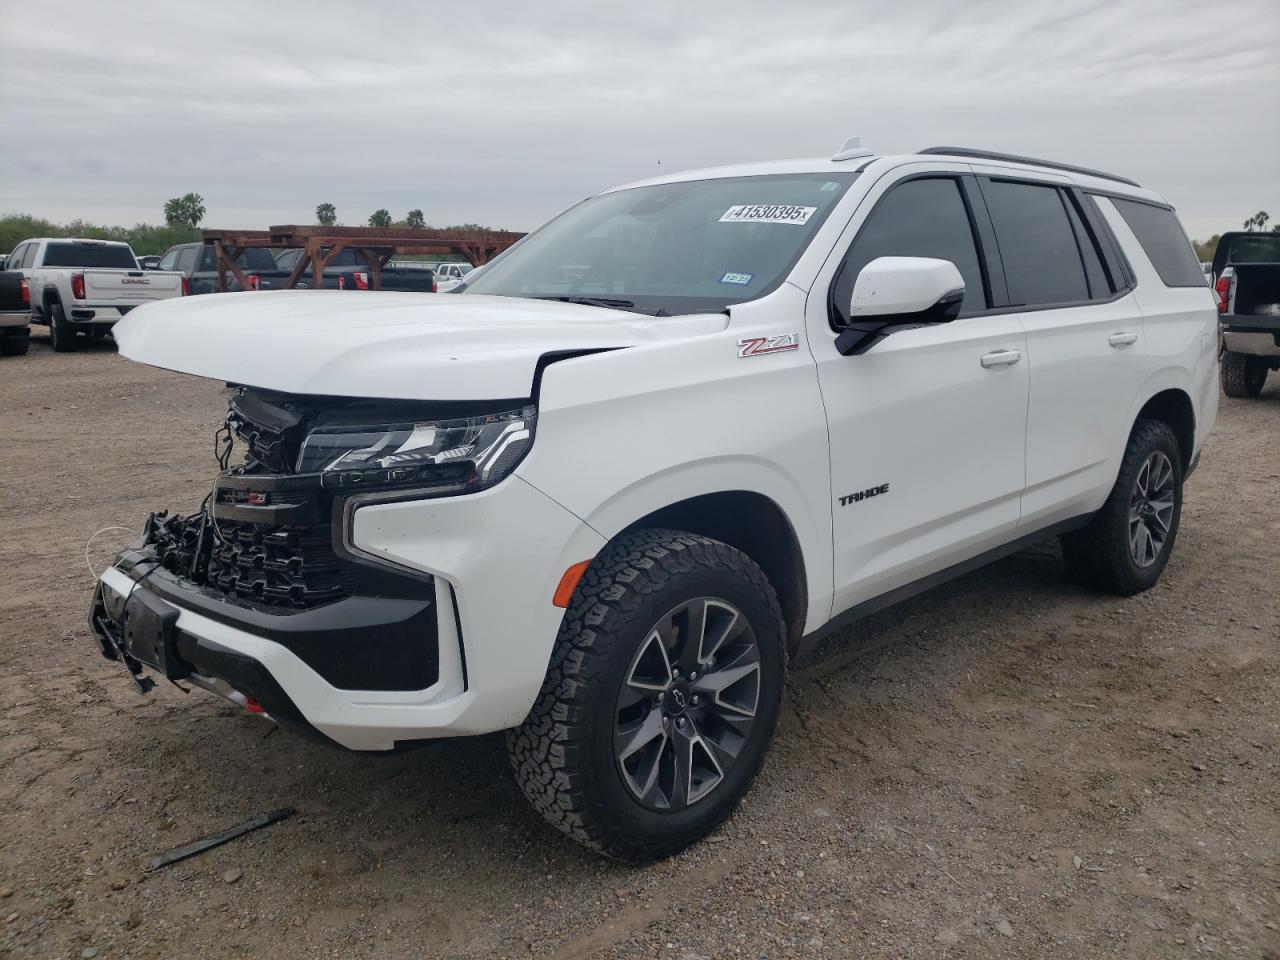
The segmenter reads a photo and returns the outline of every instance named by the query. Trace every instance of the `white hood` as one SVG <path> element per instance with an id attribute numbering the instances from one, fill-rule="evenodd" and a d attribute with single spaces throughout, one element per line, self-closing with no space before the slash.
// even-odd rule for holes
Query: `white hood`
<path id="1" fill-rule="evenodd" d="M 207 295 L 153 303 L 129 312 L 113 329 L 121 354 L 135 361 L 180 372 L 290 393 L 428 400 L 484 400 L 530 397 L 537 361 L 546 353 L 626 347 L 722 330 L 728 318 L 719 314 L 657 319 L 610 309 L 558 302 L 470 295 L 350 291 L 276 291 Z"/>

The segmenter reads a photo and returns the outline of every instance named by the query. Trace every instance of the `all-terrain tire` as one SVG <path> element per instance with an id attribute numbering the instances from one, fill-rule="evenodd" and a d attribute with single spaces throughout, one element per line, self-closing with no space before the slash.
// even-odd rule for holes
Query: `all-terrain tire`
<path id="1" fill-rule="evenodd" d="M 0 340 L 0 354 L 7 356 L 19 356 L 27 353 L 29 345 L 29 337 L 23 336 L 21 337 L 7 337 Z"/>
<path id="2" fill-rule="evenodd" d="M 60 304 L 54 303 L 50 308 L 50 339 L 52 347 L 55 352 L 73 352 L 76 348 L 76 332 L 73 325 L 65 316 L 63 309 Z"/>
<path id="3" fill-rule="evenodd" d="M 1100 591 L 1127 596 L 1147 590 L 1157 582 L 1172 552 L 1176 540 L 1182 503 L 1184 467 L 1180 448 L 1173 430 L 1163 421 L 1144 419 L 1138 421 L 1131 434 L 1115 484 L 1105 503 L 1085 528 L 1060 537 L 1067 568 L 1078 579 Z M 1149 565 L 1141 566 L 1134 558 L 1130 543 L 1130 512 L 1139 472 L 1155 452 L 1163 453 L 1173 470 L 1172 484 L 1173 506 L 1168 533 L 1158 553 Z"/>
<path id="4" fill-rule="evenodd" d="M 1221 359 L 1221 382 L 1224 393 L 1231 398 L 1253 398 L 1258 396 L 1263 389 L 1269 368 L 1267 361 L 1263 358 L 1249 355 L 1227 352 Z"/>
<path id="5" fill-rule="evenodd" d="M 668 529 L 627 532 L 608 545 L 592 562 L 580 582 L 565 615 L 537 701 L 521 726 L 507 733 L 508 754 L 518 784 L 533 807 L 556 828 L 590 848 L 618 860 L 641 861 L 663 858 L 699 839 L 722 823 L 747 791 L 763 763 L 779 713 L 786 669 L 785 630 L 775 591 L 759 567 L 741 551 L 714 539 Z M 713 791 L 675 813 L 645 808 L 624 785 L 614 744 L 619 689 L 662 615 L 690 598 L 719 598 L 733 604 L 747 619 L 758 643 L 760 666 L 756 719 L 736 759 Z"/>

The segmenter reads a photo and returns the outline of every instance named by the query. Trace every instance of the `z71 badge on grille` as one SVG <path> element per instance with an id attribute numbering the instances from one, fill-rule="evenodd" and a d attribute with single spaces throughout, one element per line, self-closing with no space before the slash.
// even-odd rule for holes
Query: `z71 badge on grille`
<path id="1" fill-rule="evenodd" d="M 766 337 L 743 338 L 738 341 L 738 357 L 742 358 L 796 350 L 799 346 L 797 333 L 793 332 L 788 334 Z"/>

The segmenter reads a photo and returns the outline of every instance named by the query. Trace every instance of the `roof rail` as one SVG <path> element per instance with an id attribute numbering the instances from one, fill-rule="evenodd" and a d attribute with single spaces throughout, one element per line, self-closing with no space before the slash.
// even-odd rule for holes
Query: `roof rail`
<path id="1" fill-rule="evenodd" d="M 1027 164 L 1088 175 L 1126 184 L 1141 188 L 1140 184 L 1131 179 L 1089 168 L 1022 156 L 962 147 L 944 146 L 936 146 L 919 150 L 920 154 L 938 154 Z"/>

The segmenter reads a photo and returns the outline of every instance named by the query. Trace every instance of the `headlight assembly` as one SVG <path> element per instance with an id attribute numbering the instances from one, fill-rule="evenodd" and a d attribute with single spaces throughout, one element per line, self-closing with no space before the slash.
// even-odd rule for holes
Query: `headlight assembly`
<path id="1" fill-rule="evenodd" d="M 537 409 L 529 406 L 504 412 L 464 418 L 347 425 L 319 426 L 309 433 L 300 447 L 297 473 L 320 473 L 324 487 L 346 490 L 361 487 L 443 486 L 454 492 L 470 492 L 487 488 L 509 475 L 532 445 Z"/>

